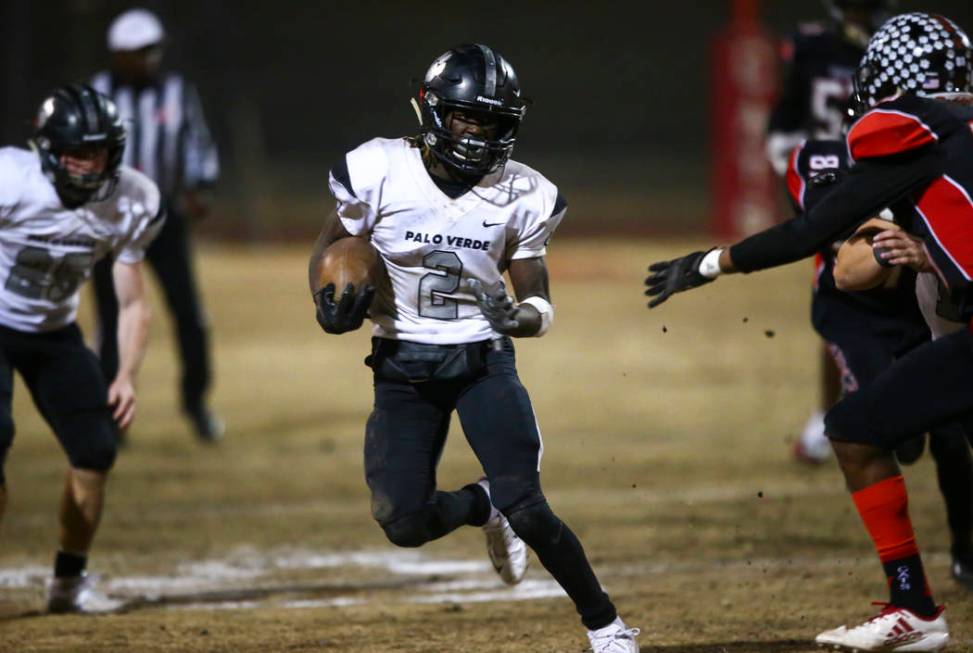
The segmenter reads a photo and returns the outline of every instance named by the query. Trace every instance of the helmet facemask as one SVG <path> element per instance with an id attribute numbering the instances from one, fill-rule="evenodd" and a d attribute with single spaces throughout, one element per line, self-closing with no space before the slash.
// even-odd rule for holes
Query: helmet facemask
<path id="1" fill-rule="evenodd" d="M 42 169 L 55 188 L 65 207 L 75 208 L 88 202 L 104 200 L 112 194 L 116 186 L 125 145 L 125 131 L 112 102 L 89 87 L 76 87 L 68 86 L 59 89 L 43 103 L 37 118 L 36 129 L 31 144 L 40 157 Z M 106 164 L 96 172 L 69 170 L 62 160 L 65 155 L 83 153 L 82 158 L 90 157 L 93 150 L 104 150 Z"/>
<path id="2" fill-rule="evenodd" d="M 481 44 L 464 44 L 452 48 L 433 61 L 420 86 L 418 96 L 413 102 L 420 125 L 420 139 L 433 159 L 442 165 L 450 175 L 468 180 L 499 171 L 509 159 L 515 144 L 518 130 L 529 102 L 522 96 L 516 74 L 510 63 L 491 47 Z M 454 116 L 460 116 L 473 127 L 456 126 Z"/>
<path id="3" fill-rule="evenodd" d="M 471 106 L 465 103 L 441 99 L 435 92 L 422 88 L 420 92 L 420 124 L 423 140 L 433 155 L 448 168 L 464 176 L 482 176 L 496 171 L 506 163 L 512 153 L 523 114 L 523 110 L 486 109 L 482 106 Z M 474 118 L 473 122 L 483 126 L 483 134 L 455 133 L 452 123 L 454 113 Z"/>

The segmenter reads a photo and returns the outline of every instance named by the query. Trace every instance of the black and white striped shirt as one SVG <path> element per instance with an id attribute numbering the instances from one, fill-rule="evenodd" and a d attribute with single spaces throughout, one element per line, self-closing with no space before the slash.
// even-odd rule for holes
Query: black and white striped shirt
<path id="1" fill-rule="evenodd" d="M 123 162 L 147 175 L 157 183 L 164 196 L 171 196 L 180 190 L 213 184 L 219 176 L 218 153 L 205 120 L 200 99 L 194 86 L 177 73 L 164 73 L 156 83 L 141 87 L 119 84 L 109 71 L 95 74 L 90 83 L 96 90 L 112 98 L 127 129 L 127 141 Z"/>

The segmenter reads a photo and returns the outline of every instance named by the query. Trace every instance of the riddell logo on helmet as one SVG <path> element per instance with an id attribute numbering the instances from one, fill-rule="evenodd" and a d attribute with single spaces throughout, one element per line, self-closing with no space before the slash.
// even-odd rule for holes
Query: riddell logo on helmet
<path id="1" fill-rule="evenodd" d="M 488 98 L 481 95 L 477 95 L 476 98 L 479 101 L 496 106 L 502 106 L 503 102 L 499 100 L 492 98 Z"/>

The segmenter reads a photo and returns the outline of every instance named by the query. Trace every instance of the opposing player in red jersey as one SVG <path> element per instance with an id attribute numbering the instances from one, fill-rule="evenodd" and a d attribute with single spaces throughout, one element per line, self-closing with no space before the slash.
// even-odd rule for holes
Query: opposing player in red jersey
<path id="1" fill-rule="evenodd" d="M 929 266 L 921 241 L 902 232 L 891 220 L 894 216 L 886 209 L 853 232 L 844 234 L 818 251 L 811 315 L 812 324 L 841 373 L 842 396 L 859 390 L 868 385 L 896 360 L 918 345 L 964 326 L 935 313 L 935 301 L 927 302 L 933 313 L 921 310 L 916 298 L 926 288 L 937 289 L 934 273 L 916 274 Z M 955 580 L 973 591 L 973 459 L 963 425 L 949 422 L 930 428 L 928 440 L 946 510 L 951 537 L 951 572 Z M 798 212 L 809 210 L 830 192 L 848 172 L 848 149 L 842 140 L 810 140 L 795 149 L 786 176 L 788 191 Z M 894 449 L 898 463 L 908 465 L 921 457 L 927 437 L 923 432 Z M 875 242 L 881 242 L 881 248 L 896 250 L 895 266 L 874 258 Z"/>
<path id="2" fill-rule="evenodd" d="M 923 240 L 930 271 L 935 272 L 944 287 L 939 302 L 973 326 L 973 93 L 973 54 L 968 36 L 953 22 L 939 15 L 912 13 L 893 17 L 873 36 L 855 78 L 855 99 L 860 118 L 850 129 L 846 140 L 854 163 L 849 175 L 808 212 L 726 248 L 716 248 L 651 265 L 647 283 L 651 309 L 675 293 L 704 285 L 723 273 L 756 271 L 799 260 L 889 206 L 901 228 Z M 866 387 L 842 399 L 826 416 L 826 429 L 858 511 L 876 547 L 888 581 L 890 599 L 880 614 L 858 626 L 837 628 L 818 634 L 817 643 L 866 651 L 939 651 L 950 639 L 941 607 L 937 607 L 929 590 L 909 515 L 906 489 L 892 450 L 900 443 L 932 427 L 952 421 L 966 421 L 973 417 L 973 330 L 963 329 L 918 347 L 894 363 Z M 896 251 L 876 253 L 884 261 L 893 259 Z"/>

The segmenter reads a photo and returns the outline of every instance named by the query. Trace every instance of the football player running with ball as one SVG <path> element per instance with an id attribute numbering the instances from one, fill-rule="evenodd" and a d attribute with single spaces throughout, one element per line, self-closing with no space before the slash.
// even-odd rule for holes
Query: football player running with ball
<path id="1" fill-rule="evenodd" d="M 372 494 L 372 514 L 393 544 L 415 548 L 465 525 L 484 527 L 490 558 L 504 583 L 520 583 L 527 569 L 527 544 L 574 602 L 595 653 L 637 653 L 637 629 L 626 627 L 599 583 L 575 534 L 552 512 L 541 489 L 539 471 L 543 446 L 530 400 L 517 375 L 512 337 L 542 337 L 554 321 L 545 262 L 546 244 L 563 217 L 567 205 L 554 185 L 533 169 L 509 159 L 526 106 L 513 68 L 499 53 L 483 44 L 454 47 L 432 63 L 413 103 L 420 118 L 418 137 L 371 140 L 348 153 L 330 172 L 330 185 L 338 209 L 318 238 L 310 260 L 310 283 L 319 322 L 327 333 L 341 333 L 361 327 L 367 309 L 374 324 L 372 353 L 366 362 L 374 371 L 375 403 L 367 424 L 364 450 L 366 479 Z M 321 287 L 319 271 L 328 245 L 348 236 L 368 239 L 380 254 L 390 277 L 388 286 L 352 288 Z M 436 469 L 454 410 L 458 413 L 466 437 L 485 472 L 485 478 L 451 493 L 436 489 Z M 519 302 L 508 296 L 501 276 L 507 270 Z"/>
<path id="2" fill-rule="evenodd" d="M 676 293 L 709 283 L 722 273 L 758 271 L 804 258 L 889 206 L 902 229 L 923 240 L 929 268 L 941 278 L 950 302 L 967 325 L 973 321 L 973 174 L 973 66 L 970 39 L 955 23 L 939 15 L 912 13 L 892 17 L 872 38 L 855 77 L 855 104 L 860 118 L 851 126 L 846 140 L 854 163 L 849 174 L 806 213 L 733 245 L 653 264 L 647 282 L 651 308 Z M 973 414 L 973 331 L 966 328 L 921 345 L 893 363 L 866 386 L 845 397 L 826 414 L 826 428 L 855 505 L 875 545 L 888 582 L 891 598 L 879 615 L 854 628 L 844 626 L 818 634 L 817 643 L 863 651 L 939 651 L 950 639 L 942 608 L 936 605 L 929 589 L 909 515 L 906 488 L 892 450 L 916 434 L 955 420 L 966 423 Z M 894 263 L 900 252 L 876 245 L 875 257 Z"/>
<path id="3" fill-rule="evenodd" d="M 61 532 L 48 603 L 49 612 L 96 611 L 107 607 L 84 574 L 88 553 L 101 516 L 107 474 L 116 456 L 115 428 L 126 429 L 135 416 L 135 379 L 146 348 L 149 314 L 144 295 L 142 265 L 145 249 L 163 223 L 159 191 L 150 178 L 121 164 L 126 134 L 113 103 L 86 85 L 61 86 L 42 103 L 30 151 L 12 147 L 0 149 L 0 376 L 0 517 L 7 498 L 2 465 L 15 434 L 11 410 L 14 369 L 21 375 L 37 407 L 64 448 L 70 463 L 59 512 Z M 90 277 L 95 262 L 108 255 L 114 257 L 113 275 L 119 307 L 118 332 L 120 362 L 117 374 L 107 387 L 96 357 L 85 345 L 75 322 L 81 282 Z"/>

